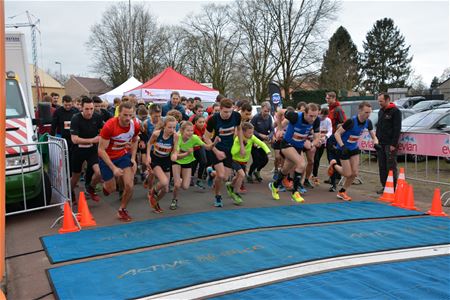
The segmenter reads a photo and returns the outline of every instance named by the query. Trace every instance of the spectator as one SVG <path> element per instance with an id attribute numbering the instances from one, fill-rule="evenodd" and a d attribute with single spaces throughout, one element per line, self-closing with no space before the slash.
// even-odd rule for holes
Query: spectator
<path id="1" fill-rule="evenodd" d="M 52 92 L 51 95 L 52 100 L 51 103 L 52 107 L 56 109 L 60 107 L 59 103 L 58 105 L 59 98 L 59 94 L 54 92 Z"/>
<path id="2" fill-rule="evenodd" d="M 188 116 L 186 114 L 184 107 L 180 104 L 181 98 L 179 92 L 175 91 L 173 91 L 170 96 L 170 100 L 162 107 L 162 116 L 166 116 L 169 111 L 173 109 L 177 110 L 181 113 L 184 120 L 188 120 Z"/>
<path id="3" fill-rule="evenodd" d="M 376 192 L 379 194 L 383 193 L 389 170 L 393 170 L 394 180 L 394 187 L 396 184 L 398 175 L 397 160 L 398 142 L 400 137 L 402 122 L 402 118 L 401 113 L 394 103 L 391 102 L 388 94 L 382 93 L 378 97 L 380 108 L 378 115 L 378 121 L 376 131 L 376 135 L 379 141 L 379 147 L 377 147 L 377 158 L 379 169 L 380 182 L 383 187 Z"/>

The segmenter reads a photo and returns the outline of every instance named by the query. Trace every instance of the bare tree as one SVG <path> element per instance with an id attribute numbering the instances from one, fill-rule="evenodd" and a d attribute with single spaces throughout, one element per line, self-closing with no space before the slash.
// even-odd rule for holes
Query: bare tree
<path id="1" fill-rule="evenodd" d="M 274 31 L 270 30 L 269 15 L 266 10 L 259 9 L 261 2 L 254 0 L 237 0 L 234 4 L 232 17 L 235 21 L 236 27 L 242 34 L 241 41 L 239 49 L 241 58 L 245 62 L 245 66 L 239 67 L 241 69 L 246 67 L 251 80 L 249 80 L 249 90 L 252 98 L 258 102 L 264 101 L 268 95 L 268 84 L 275 74 L 278 68 L 278 66 L 273 55 L 271 55 L 276 38 Z"/>
<path id="2" fill-rule="evenodd" d="M 170 66 L 180 73 L 185 73 L 187 68 L 186 66 L 188 55 L 190 49 L 186 46 L 188 35 L 184 29 L 180 26 L 163 26 L 162 29 L 162 41 L 161 43 L 163 48 L 161 54 L 162 63 L 166 66 Z"/>
<path id="3" fill-rule="evenodd" d="M 134 46 L 134 58 L 135 76 L 141 80 L 146 80 L 160 69 L 159 62 L 161 47 L 159 42 L 161 35 L 153 16 L 151 15 L 143 4 L 133 5 L 131 25 L 128 13 L 128 6 L 124 3 L 118 3 L 110 7 L 103 15 L 99 23 L 91 26 L 91 33 L 87 47 L 92 53 L 94 60 L 93 68 L 95 72 L 105 77 L 114 86 L 118 86 L 129 78 L 130 74 L 131 54 L 130 48 Z"/>
<path id="4" fill-rule="evenodd" d="M 229 87 L 229 80 L 233 67 L 233 61 L 236 55 L 240 37 L 239 31 L 232 31 L 232 22 L 228 15 L 229 6 L 223 5 L 207 4 L 203 9 L 202 13 L 191 18 L 188 23 L 189 28 L 188 31 L 193 38 L 191 40 L 201 51 L 199 51 L 199 57 L 202 61 L 201 64 L 205 66 L 205 70 L 208 76 L 211 80 L 214 88 L 218 89 L 220 93 L 225 94 Z"/>
<path id="5" fill-rule="evenodd" d="M 294 83 L 301 84 L 302 80 L 317 73 L 321 59 L 321 55 L 322 51 L 321 47 L 322 41 L 321 35 L 324 23 L 332 18 L 337 6 L 335 2 L 331 0 L 304 0 L 300 1 L 288 0 L 263 0 L 260 7 L 268 17 L 267 21 L 270 26 L 270 30 L 276 35 L 275 42 L 276 47 L 272 47 L 271 54 L 276 61 L 280 68 L 277 74 L 278 80 L 281 87 L 284 91 L 286 100 L 289 100 L 290 88 L 295 89 Z"/>

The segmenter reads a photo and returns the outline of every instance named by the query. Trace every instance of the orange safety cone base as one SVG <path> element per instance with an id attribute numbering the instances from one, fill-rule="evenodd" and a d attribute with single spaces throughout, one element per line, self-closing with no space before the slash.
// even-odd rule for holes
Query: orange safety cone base
<path id="1" fill-rule="evenodd" d="M 58 233 L 62 234 L 65 233 L 76 232 L 80 230 L 75 224 L 73 217 L 72 210 L 70 206 L 68 201 L 66 201 L 64 205 L 64 210 L 63 227 L 59 229 Z"/>

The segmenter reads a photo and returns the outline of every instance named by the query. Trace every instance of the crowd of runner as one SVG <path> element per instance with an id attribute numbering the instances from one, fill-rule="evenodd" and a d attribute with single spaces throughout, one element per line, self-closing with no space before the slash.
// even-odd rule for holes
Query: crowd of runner
<path id="1" fill-rule="evenodd" d="M 345 201 L 352 200 L 347 192 L 358 173 L 359 157 L 358 139 L 365 129 L 369 131 L 377 148 L 379 144 L 369 117 L 372 109 L 368 102 L 361 102 L 357 115 L 346 117 L 333 91 L 326 94 L 327 108 L 320 108 L 317 104 L 300 102 L 296 108 L 291 107 L 274 109 L 270 102 L 263 102 L 259 113 L 252 116 L 252 105 L 246 101 L 234 101 L 219 95 L 215 104 L 205 109 L 200 98 L 186 99 L 174 90 L 169 101 L 164 105 L 141 102 L 133 95 L 115 99 L 112 106 L 98 97 L 82 97 L 74 101 L 67 95 L 62 98 L 62 106 L 57 107 L 58 95 L 47 96 L 45 101 L 52 102 L 53 121 L 50 127 L 40 126 L 39 133 L 47 133 L 65 138 L 69 147 L 72 192 L 79 184 L 80 179 L 84 180 L 86 193 L 94 201 L 100 201 L 100 193 L 106 196 L 119 190 L 121 202 L 117 215 L 121 221 L 131 221 L 127 206 L 132 197 L 134 185 L 141 182 L 148 191 L 148 202 L 155 213 L 163 212 L 159 202 L 171 192 L 170 209 L 176 210 L 181 199 L 180 192 L 191 187 L 213 190 L 212 204 L 216 207 L 223 207 L 222 186 L 236 205 L 242 205 L 247 183 L 262 183 L 261 170 L 268 164 L 270 154 L 274 156 L 273 176 L 268 185 L 274 200 L 280 200 L 280 191 L 290 191 L 290 198 L 297 203 L 303 202 L 305 193 L 321 183 L 318 174 L 321 157 L 326 150 L 329 166 L 326 177 L 330 185 L 329 192 L 337 192 L 337 197 Z M 337 181 L 341 176 L 345 177 L 344 186 L 337 191 Z"/>

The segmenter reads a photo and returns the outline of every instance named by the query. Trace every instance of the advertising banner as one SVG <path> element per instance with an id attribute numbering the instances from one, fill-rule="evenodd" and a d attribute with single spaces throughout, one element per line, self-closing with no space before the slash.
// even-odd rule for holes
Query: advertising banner
<path id="1" fill-rule="evenodd" d="M 445 157 L 450 157 L 450 134 L 439 134 L 417 133 L 402 133 L 400 137 L 398 154 L 410 154 Z M 373 142 L 368 131 L 366 129 L 361 136 L 358 143 L 361 150 L 374 151 Z"/>

